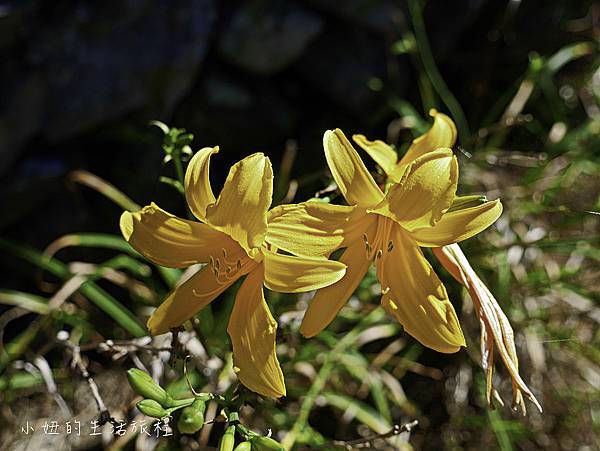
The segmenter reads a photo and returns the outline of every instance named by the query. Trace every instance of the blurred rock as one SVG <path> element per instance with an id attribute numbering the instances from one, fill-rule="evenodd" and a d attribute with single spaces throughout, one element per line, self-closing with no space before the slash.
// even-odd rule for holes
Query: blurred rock
<path id="1" fill-rule="evenodd" d="M 218 145 L 222 148 L 221 158 L 233 156 L 232 152 L 239 152 L 236 156 L 240 158 L 252 152 L 263 151 L 267 147 L 291 137 L 299 114 L 298 110 L 283 94 L 282 89 L 274 89 L 270 80 L 245 76 L 241 77 L 225 68 L 215 65 L 203 75 L 201 84 L 186 97 L 186 101 L 180 106 L 174 119 L 175 123 L 181 124 L 195 133 L 196 138 L 195 146 Z M 217 164 L 214 171 L 218 171 Z"/>
<path id="2" fill-rule="evenodd" d="M 286 68 L 300 56 L 307 46 L 319 33 L 323 27 L 323 23 L 319 16 L 292 2 L 286 1 L 270 1 L 255 0 L 246 3 L 235 12 L 228 25 L 222 34 L 218 44 L 220 52 L 227 61 L 251 72 L 261 74 L 273 74 Z"/>
<path id="3" fill-rule="evenodd" d="M 316 40 L 297 65 L 297 72 L 324 95 L 324 99 L 328 98 L 338 104 L 338 110 L 357 114 L 361 117 L 368 117 L 373 109 L 381 106 L 381 99 L 379 95 L 368 87 L 370 81 L 373 77 L 386 80 L 386 49 L 381 41 L 363 30 L 358 30 L 351 27 L 332 27 Z"/>
<path id="4" fill-rule="evenodd" d="M 24 2 L 9 2 L 1 9 L 5 16 L 0 22 L 0 27 L 9 27 L 14 33 L 15 23 L 25 26 L 19 41 L 3 39 L 5 29 L 0 29 L 0 57 L 13 63 L 1 68 L 3 94 L 0 101 L 0 174 L 4 172 L 19 152 L 19 148 L 38 132 L 51 141 L 60 140 L 132 111 L 144 110 L 153 115 L 168 115 L 176 103 L 189 88 L 205 55 L 216 11 L 213 0 L 188 0 L 179 2 L 139 0 L 139 1 L 90 3 L 86 1 L 56 2 L 51 6 L 28 2 L 29 9 L 11 7 L 12 3 L 20 5 Z M 28 20 L 9 19 L 11 15 L 24 15 Z"/>

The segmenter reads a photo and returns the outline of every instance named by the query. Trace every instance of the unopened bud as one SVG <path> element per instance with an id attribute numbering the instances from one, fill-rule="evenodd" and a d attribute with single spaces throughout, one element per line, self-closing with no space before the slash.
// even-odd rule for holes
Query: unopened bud
<path id="1" fill-rule="evenodd" d="M 221 439 L 219 451 L 232 451 L 235 443 L 235 426 L 231 424 L 225 431 Z"/>
<path id="2" fill-rule="evenodd" d="M 257 436 L 251 439 L 252 449 L 258 451 L 285 451 L 285 449 L 280 443 L 269 437 L 261 436 Z"/>
<path id="3" fill-rule="evenodd" d="M 169 412 L 162 407 L 158 402 L 152 399 L 145 399 L 137 403 L 137 408 L 144 414 L 151 417 L 156 418 L 163 418 L 169 415 Z"/>
<path id="4" fill-rule="evenodd" d="M 177 424 L 179 431 L 184 434 L 193 434 L 199 431 L 204 426 L 204 413 L 206 406 L 204 401 L 200 399 L 196 399 L 190 406 L 184 408 L 182 411 Z"/>
<path id="5" fill-rule="evenodd" d="M 170 407 L 170 403 L 172 402 L 172 398 L 167 393 L 167 392 L 154 381 L 149 374 L 138 369 L 131 369 L 126 373 L 130 384 L 134 391 L 145 398 L 151 399 L 159 403 L 166 408 Z"/>

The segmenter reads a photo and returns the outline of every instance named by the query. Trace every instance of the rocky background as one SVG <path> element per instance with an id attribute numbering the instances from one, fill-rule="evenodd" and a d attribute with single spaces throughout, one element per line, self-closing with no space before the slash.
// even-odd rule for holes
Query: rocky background
<path id="1" fill-rule="evenodd" d="M 3 206 L 0 230 L 41 247 L 60 234 L 75 230 L 116 231 L 116 209 L 93 197 L 85 198 L 65 185 L 64 175 L 74 169 L 85 169 L 108 179 L 142 204 L 170 193 L 170 188 L 158 182 L 158 174 L 170 170 L 161 167 L 160 131 L 146 124 L 153 118 L 195 133 L 195 148 L 219 144 L 222 150 L 215 168 L 216 181 L 231 162 L 254 151 L 265 151 L 278 166 L 285 145 L 297 147 L 298 157 L 292 172 L 295 177 L 325 170 L 320 137 L 325 129 L 335 127 L 385 138 L 387 124 L 399 115 L 389 106 L 391 96 L 408 100 L 421 110 L 414 65 L 409 54 L 398 55 L 395 45 L 411 27 L 405 2 L 386 0 L 310 1 L 256 0 L 242 2 L 207 0 L 52 1 L 0 1 L 0 202 Z M 576 37 L 561 25 L 565 19 L 585 15 L 590 2 L 508 2 L 493 0 L 458 0 L 451 2 L 431 0 L 425 9 L 426 26 L 435 58 L 450 87 L 457 96 L 472 123 L 480 125 L 483 113 L 526 68 L 531 50 L 544 54 L 556 49 L 557 44 Z M 304 187 L 308 196 L 321 187 L 321 179 Z"/>

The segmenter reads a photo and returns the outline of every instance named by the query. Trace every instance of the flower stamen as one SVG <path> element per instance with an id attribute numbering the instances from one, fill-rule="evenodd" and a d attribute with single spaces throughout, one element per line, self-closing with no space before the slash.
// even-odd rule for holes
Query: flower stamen
<path id="1" fill-rule="evenodd" d="M 221 252 L 222 256 L 218 258 L 209 255 L 209 263 L 216 279 L 219 284 L 224 284 L 229 282 L 232 278 L 236 277 L 237 273 L 242 270 L 244 265 L 241 258 L 237 258 L 237 260 L 231 261 L 225 248 L 221 248 Z"/>

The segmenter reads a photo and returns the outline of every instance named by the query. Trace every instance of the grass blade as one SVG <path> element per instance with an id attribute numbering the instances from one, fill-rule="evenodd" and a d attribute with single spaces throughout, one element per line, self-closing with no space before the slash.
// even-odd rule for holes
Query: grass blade
<path id="1" fill-rule="evenodd" d="M 135 315 L 131 312 L 99 286 L 89 280 L 80 286 L 79 291 L 98 307 L 112 318 L 119 325 L 135 337 L 142 337 L 148 335 L 145 329 L 138 320 Z M 64 264 L 55 259 L 45 257 L 41 252 L 33 248 L 27 246 L 14 244 L 0 238 L 0 249 L 10 253 L 43 269 L 51 273 L 57 277 L 65 281 L 72 277 L 73 275 Z"/>

